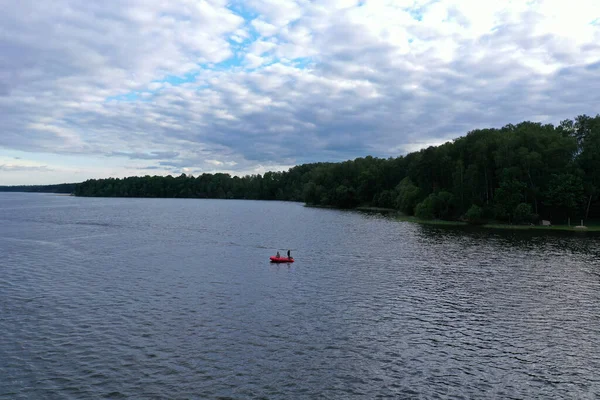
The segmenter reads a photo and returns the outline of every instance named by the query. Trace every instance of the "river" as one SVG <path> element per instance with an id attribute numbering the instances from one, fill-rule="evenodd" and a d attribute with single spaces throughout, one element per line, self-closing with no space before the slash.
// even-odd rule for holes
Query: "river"
<path id="1" fill-rule="evenodd" d="M 44 194 L 0 193 L 0 399 L 128 398 L 327 399 L 348 398 L 516 398 L 589 399 L 600 397 L 600 245 L 593 234 L 560 234 L 473 230 L 416 225 L 373 214 L 308 208 L 298 203 L 230 200 L 82 198 Z M 291 249 L 295 264 L 269 264 L 269 256 Z"/>

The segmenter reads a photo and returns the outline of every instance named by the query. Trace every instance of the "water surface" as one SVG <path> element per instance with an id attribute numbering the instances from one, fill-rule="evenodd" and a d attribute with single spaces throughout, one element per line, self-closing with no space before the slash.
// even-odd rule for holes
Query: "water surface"
<path id="1" fill-rule="evenodd" d="M 104 199 L 35 194 L 0 193 L 0 397 L 8 399 L 127 398 L 308 398 L 597 398 L 600 394 L 600 250 L 597 236 L 477 231 L 421 226 L 370 214 L 307 208 L 298 203 L 180 199 Z M 290 248 L 295 264 L 270 264 L 267 257 Z"/>

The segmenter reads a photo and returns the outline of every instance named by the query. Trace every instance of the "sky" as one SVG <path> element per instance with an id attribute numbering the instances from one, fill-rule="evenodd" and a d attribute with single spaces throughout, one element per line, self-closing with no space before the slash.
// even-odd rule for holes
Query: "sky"
<path id="1" fill-rule="evenodd" d="M 225 172 L 240 175 L 282 170 L 307 162 L 338 161 L 367 156 L 394 157 L 451 140 L 477 128 L 498 127 L 527 120 L 554 124 L 581 114 L 595 115 L 600 112 L 600 1 L 596 0 L 245 0 L 18 0 L 0 0 L 0 185 L 77 182 L 92 178 Z"/>

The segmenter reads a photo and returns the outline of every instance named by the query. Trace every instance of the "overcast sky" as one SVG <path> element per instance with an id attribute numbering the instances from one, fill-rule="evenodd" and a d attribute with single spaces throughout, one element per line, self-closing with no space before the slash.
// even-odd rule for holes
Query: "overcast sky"
<path id="1" fill-rule="evenodd" d="M 313 161 L 339 161 L 369 155 L 381 157 L 396 156 L 466 134 L 470 129 L 502 126 L 527 120 L 552 123 L 581 114 L 596 115 L 600 110 L 600 1 L 596 0 L 413 0 L 246 0 L 18 0 L 0 0 L 0 185 L 74 182 L 92 178 L 224 171 L 234 174 L 261 173 Z"/>

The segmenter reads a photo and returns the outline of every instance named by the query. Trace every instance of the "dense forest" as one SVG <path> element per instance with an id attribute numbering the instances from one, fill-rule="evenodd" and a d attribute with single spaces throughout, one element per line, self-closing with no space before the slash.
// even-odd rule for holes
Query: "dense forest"
<path id="1" fill-rule="evenodd" d="M 75 191 L 76 183 L 62 183 L 64 184 L 46 185 L 29 185 L 7 186 L 0 186 L 0 192 L 29 192 L 52 193 L 56 193 L 69 194 Z"/>
<path id="2" fill-rule="evenodd" d="M 515 223 L 535 223 L 541 218 L 565 224 L 567 218 L 600 218 L 600 116 L 581 115 L 573 120 L 564 120 L 558 126 L 529 122 L 507 125 L 499 129 L 483 129 L 470 131 L 464 136 L 436 147 L 431 147 L 396 158 L 383 159 L 370 156 L 340 163 L 318 163 L 296 166 L 285 172 L 268 172 L 263 175 L 237 177 L 222 173 L 172 177 L 145 176 L 120 179 L 89 180 L 76 186 L 75 194 L 79 196 L 162 197 L 285 200 L 302 201 L 308 204 L 348 208 L 359 206 L 372 206 L 398 209 L 406 214 L 428 219 L 464 219 L 475 223 L 490 219 Z"/>

